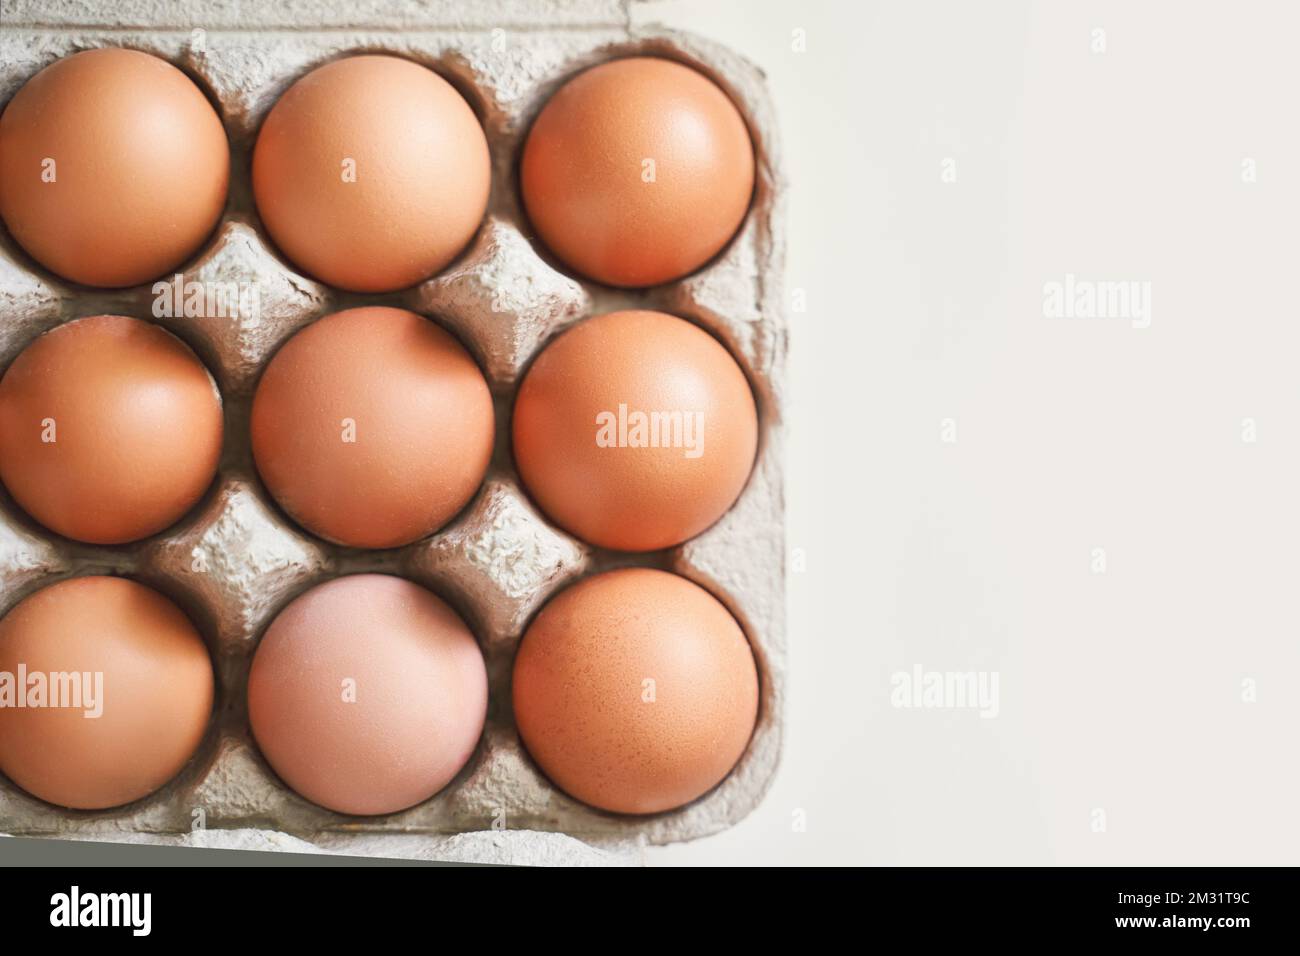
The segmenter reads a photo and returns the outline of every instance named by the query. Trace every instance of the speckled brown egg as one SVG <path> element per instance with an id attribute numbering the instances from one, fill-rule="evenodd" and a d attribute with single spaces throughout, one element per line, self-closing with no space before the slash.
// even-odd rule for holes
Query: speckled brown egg
<path id="1" fill-rule="evenodd" d="M 262 126 L 254 151 L 252 173 L 257 210 L 275 243 L 296 266 L 325 283 L 357 292 L 390 291 L 413 285 L 443 268 L 469 243 L 485 213 L 491 178 L 487 140 L 473 110 L 448 82 L 426 67 L 392 56 L 366 55 L 342 58 L 315 69 L 294 83 L 274 106 Z"/>
<path id="2" fill-rule="evenodd" d="M 521 191 L 531 224 L 547 247 L 568 266 L 598 282 L 625 287 L 651 286 L 677 279 L 701 267 L 724 248 L 742 224 L 754 187 L 754 151 L 745 122 L 727 94 L 699 72 L 675 61 L 652 57 L 629 57 L 589 68 L 562 86 L 544 107 L 529 132 L 521 162 Z"/>
<path id="3" fill-rule="evenodd" d="M 539 355 L 521 384 L 514 408 L 512 426 L 515 461 L 529 493 L 552 520 L 588 542 L 617 550 L 644 551 L 670 547 L 695 536 L 718 520 L 738 497 L 750 474 L 757 446 L 757 412 L 747 378 L 725 348 L 707 333 L 683 319 L 653 311 L 624 311 L 588 319 L 564 333 Z"/>
<path id="4" fill-rule="evenodd" d="M 392 813 L 424 801 L 448 784 L 472 755 L 483 728 L 488 700 L 485 664 L 472 634 L 454 611 L 432 593 L 408 581 L 387 575 L 366 574 L 343 577 L 312 589 L 288 605 L 272 623 L 258 647 L 251 667 L 248 690 L 249 718 L 259 749 L 282 780 L 306 799 L 341 813 L 364 815 Z"/>
<path id="5" fill-rule="evenodd" d="M 0 479 L 18 504 L 39 522 L 63 536 L 97 544 L 120 544 L 158 533 L 178 520 L 199 500 L 213 480 L 221 451 L 223 430 L 221 397 L 208 370 L 185 344 L 161 327 L 126 316 L 87 317 L 58 327 L 37 338 L 17 356 L 0 380 Z"/>
<path id="6" fill-rule="evenodd" d="M 213 670 L 206 646 L 189 620 L 171 601 L 150 588 L 123 578 L 94 576 L 71 579 L 46 587 L 20 602 L 0 622 L 0 771 L 24 790 L 50 803 L 78 809 L 100 809 L 130 803 L 156 791 L 177 774 L 197 749 L 210 719 L 214 694 Z"/>
<path id="7" fill-rule="evenodd" d="M 719 783 L 742 756 L 752 733 L 758 708 L 758 678 L 752 651 L 739 625 L 722 604 L 705 590 L 677 575 L 650 569 L 623 569 L 596 575 L 562 592 L 542 609 L 520 645 L 513 672 L 513 699 L 516 722 L 525 747 L 549 778 L 568 794 L 595 807 L 619 813 L 646 814 L 676 808 L 699 797 Z"/>
<path id="8" fill-rule="evenodd" d="M 208 99 L 182 71 L 157 57 L 133 50 L 108 48 L 82 52 L 60 59 L 33 76 L 16 94 L 0 116 L 0 214 L 15 240 L 37 261 L 62 277 L 91 286 L 123 288 L 165 275 L 196 253 L 215 227 L 224 209 L 229 177 L 229 146 L 220 120 Z"/>
<path id="9" fill-rule="evenodd" d="M 251 440 L 257 468 L 269 491 L 291 517 L 309 530 L 332 541 L 356 547 L 387 548 L 406 544 L 439 529 L 469 501 L 482 481 L 493 447 L 494 415 L 489 388 L 473 359 L 449 333 L 415 313 L 392 308 L 366 307 L 330 314 L 288 340 L 268 365 L 255 394 L 251 419 Z"/>

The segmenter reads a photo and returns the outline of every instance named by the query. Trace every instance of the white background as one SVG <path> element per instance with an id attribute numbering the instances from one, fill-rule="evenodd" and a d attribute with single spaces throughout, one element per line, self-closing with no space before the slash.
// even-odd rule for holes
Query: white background
<path id="1" fill-rule="evenodd" d="M 807 312 L 792 315 L 788 452 L 788 537 L 807 562 L 789 581 L 789 691 L 783 765 L 763 805 L 738 826 L 709 840 L 646 851 L 649 863 L 978 864 L 1300 864 L 1297 581 L 1300 576 L 1296 278 L 1300 264 L 1300 4 L 1247 2 L 784 2 L 696 0 L 637 5 L 637 17 L 710 35 L 746 55 L 767 73 L 782 127 L 790 193 L 788 287 L 806 290 Z M 1000 714 L 893 708 L 889 675 L 914 667 L 999 672 Z M 1043 285 L 1066 277 L 1151 282 L 1152 324 L 1044 318 Z M 942 420 L 955 421 L 957 442 L 941 442 Z M 941 181 L 944 160 L 955 159 L 956 183 Z M 793 30 L 805 30 L 807 52 L 792 51 Z M 1106 573 L 1093 573 L 1095 548 L 1105 549 Z M 1244 160 L 1254 160 L 1257 182 L 1243 182 Z M 1106 52 L 1092 52 L 1096 29 L 1105 30 Z"/>

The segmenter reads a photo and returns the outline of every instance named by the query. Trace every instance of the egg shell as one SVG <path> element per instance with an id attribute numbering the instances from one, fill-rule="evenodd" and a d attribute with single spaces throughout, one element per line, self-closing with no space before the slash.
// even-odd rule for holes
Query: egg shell
<path id="1" fill-rule="evenodd" d="M 521 160 L 521 189 L 530 222 L 546 246 L 564 263 L 591 279 L 613 286 L 642 287 L 665 283 L 695 271 L 719 253 L 735 234 L 748 210 L 754 187 L 754 148 L 742 115 L 722 90 L 696 70 L 671 60 L 654 57 L 626 57 L 588 68 L 564 85 L 550 98 L 530 129 Z"/>
<path id="2" fill-rule="evenodd" d="M 307 799 L 341 813 L 363 815 L 392 813 L 426 800 L 449 783 L 470 758 L 482 732 L 487 708 L 487 677 L 482 655 L 469 629 L 450 607 L 430 592 L 404 579 L 376 574 L 342 577 L 312 589 L 289 604 L 274 620 L 259 645 L 249 674 L 248 700 L 251 728 L 262 754 L 285 783 Z"/>
<path id="3" fill-rule="evenodd" d="M 743 753 L 754 728 L 758 704 L 758 676 L 752 652 L 741 628 L 722 604 L 701 587 L 678 576 L 654 569 L 628 568 L 593 576 L 561 593 L 542 610 L 520 644 L 513 671 L 513 699 L 516 722 L 527 750 L 556 785 L 580 801 L 617 813 L 648 814 L 679 807 L 703 795 L 725 777 Z"/>
<path id="4" fill-rule="evenodd" d="M 252 182 L 259 216 L 276 244 L 295 265 L 327 284 L 358 292 L 390 291 L 414 285 L 443 268 L 470 242 L 486 211 L 491 175 L 487 140 L 474 112 L 456 89 L 430 69 L 394 56 L 363 55 L 339 59 L 313 70 L 290 87 L 271 110 L 260 131 L 253 155 Z"/>
<path id="5" fill-rule="evenodd" d="M 196 751 L 210 719 L 214 696 L 213 668 L 207 649 L 193 625 L 169 599 L 144 585 L 122 578 L 90 575 L 57 583 L 28 596 L 0 620 L 0 673 L 17 675 L 21 664 L 28 674 L 80 674 L 87 689 L 86 675 L 102 675 L 102 695 L 96 704 L 100 716 L 86 717 L 96 707 L 70 707 L 0 706 L 0 771 L 29 793 L 51 803 L 78 809 L 99 809 L 126 804 L 150 794 L 174 777 Z"/>
<path id="6" fill-rule="evenodd" d="M 515 461 L 528 491 L 551 520 L 590 543 L 619 550 L 648 551 L 676 545 L 702 532 L 720 518 L 738 497 L 750 473 L 757 447 L 757 410 L 747 379 L 728 351 L 708 333 L 680 318 L 655 311 L 622 311 L 586 320 L 565 332 L 540 354 L 522 382 L 513 411 L 512 430 Z M 649 442 L 657 432 L 659 447 L 633 447 L 643 439 Z M 635 417 L 643 414 L 648 427 L 638 436 Z M 665 416 L 656 431 L 651 415 Z M 682 421 L 677 433 L 673 415 Z"/>
<path id="7" fill-rule="evenodd" d="M 314 323 L 290 339 L 272 359 L 256 390 L 251 415 L 251 441 L 258 471 L 273 496 L 296 521 L 320 536 L 345 545 L 369 548 L 397 547 L 428 535 L 448 521 L 470 500 L 482 481 L 492 451 L 494 415 L 489 387 L 468 352 L 444 329 L 414 313 L 387 307 L 367 307 L 336 312 Z"/>
<path id="8" fill-rule="evenodd" d="M 196 504 L 213 480 L 221 453 L 223 427 L 221 398 L 211 375 L 189 347 L 161 327 L 129 317 L 103 315 L 74 320 L 40 336 L 15 358 L 0 380 L 0 479 L 19 505 L 46 527 L 73 539 L 99 544 L 122 544 L 152 535 L 172 525 Z"/>
<path id="9" fill-rule="evenodd" d="M 16 94 L 0 116 L 0 216 L 19 245 L 46 268 L 74 282 L 101 287 L 127 287 L 163 276 L 196 253 L 215 227 L 225 205 L 229 180 L 230 148 L 220 118 L 198 87 L 180 70 L 155 56 L 127 49 L 107 48 L 81 52 L 58 60 L 31 78 Z"/>

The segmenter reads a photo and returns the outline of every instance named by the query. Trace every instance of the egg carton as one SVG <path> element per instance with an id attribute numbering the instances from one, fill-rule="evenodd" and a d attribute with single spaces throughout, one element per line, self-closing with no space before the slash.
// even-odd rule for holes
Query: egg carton
<path id="1" fill-rule="evenodd" d="M 188 343 L 212 370 L 223 394 L 226 430 L 219 473 L 209 493 L 180 523 L 129 547 L 99 547 L 67 541 L 40 527 L 0 492 L 0 614 L 33 591 L 69 576 L 104 573 L 130 576 L 170 596 L 192 617 L 211 649 L 219 689 L 212 725 L 191 763 L 163 789 L 128 806 L 106 811 L 70 811 L 40 802 L 0 777 L 0 832 L 106 839 L 185 834 L 198 828 L 273 831 L 337 849 L 399 834 L 447 835 L 508 830 L 553 831 L 591 843 L 623 841 L 658 844 L 699 838 L 733 825 L 757 805 L 774 775 L 780 750 L 784 660 L 784 518 L 781 429 L 786 329 L 783 308 L 782 182 L 772 110 L 760 71 L 728 49 L 687 33 L 632 26 L 628 0 L 538 0 L 354 2 L 317 6 L 294 0 L 249 4 L 146 0 L 3 0 L 0 10 L 0 104 L 44 66 L 83 49 L 121 45 L 157 55 L 185 71 L 216 103 L 233 150 L 230 193 L 221 223 L 203 251 L 179 271 L 205 288 L 257 288 L 256 318 L 208 314 L 155 319 L 153 287 L 101 291 L 70 285 L 40 268 L 5 234 L 0 236 L 0 369 L 43 331 L 79 317 L 106 312 L 156 320 Z M 667 568 L 704 586 L 728 605 L 750 638 L 762 688 L 757 724 L 746 753 L 722 784 L 684 808 L 643 817 L 608 814 L 571 799 L 549 782 L 523 749 L 511 713 L 510 676 L 516 646 L 535 612 L 558 590 L 593 572 L 628 565 Z M 515 386 L 531 360 L 557 333 L 585 317 L 628 307 L 661 309 L 697 323 L 726 343 L 754 386 L 761 435 L 754 471 L 739 501 L 714 527 L 679 547 L 642 556 L 593 549 L 552 525 L 531 503 L 511 462 L 508 424 Z M 268 359 L 294 332 L 331 311 L 369 304 L 410 308 L 449 328 L 476 357 L 492 389 L 498 423 L 493 458 L 480 493 L 445 529 L 407 547 L 383 551 L 348 549 L 315 538 L 285 516 L 262 488 L 251 458 L 248 429 L 251 394 Z M 490 701 L 483 738 L 467 766 L 443 791 L 411 809 L 382 817 L 348 817 L 315 806 L 283 785 L 261 757 L 249 733 L 245 694 L 251 655 L 269 622 L 294 596 L 335 576 L 358 572 L 396 573 L 428 587 L 456 607 L 480 641 L 489 674 Z M 401 293 L 359 296 L 332 289 L 300 274 L 278 254 L 259 223 L 250 187 L 251 152 L 262 118 L 293 81 L 323 62 L 361 52 L 387 52 L 431 67 L 457 86 L 482 120 L 492 152 L 493 183 L 487 216 L 470 248 L 440 275 Z M 612 290 L 571 275 L 532 237 L 518 197 L 516 165 L 530 123 L 552 92 L 584 67 L 633 53 L 684 61 L 713 79 L 733 98 L 747 119 L 757 154 L 753 205 L 737 237 L 711 264 L 680 281 L 643 291 Z"/>

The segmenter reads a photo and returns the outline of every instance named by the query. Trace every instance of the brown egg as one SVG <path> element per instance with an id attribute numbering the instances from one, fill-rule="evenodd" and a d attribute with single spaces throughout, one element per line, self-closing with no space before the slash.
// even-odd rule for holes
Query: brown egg
<path id="1" fill-rule="evenodd" d="M 135 51 L 109 48 L 82 52 L 57 61 L 31 78 L 14 96 L 0 117 L 0 214 L 15 240 L 37 261 L 62 277 L 91 286 L 121 287 L 139 284 L 166 274 L 196 253 L 218 222 L 224 208 L 229 176 L 229 146 L 220 120 L 208 100 L 184 73 L 157 57 Z"/>
<path id="2" fill-rule="evenodd" d="M 470 631 L 456 613 L 432 593 L 406 580 L 385 575 L 365 574 L 340 578 L 310 590 L 287 606 L 273 621 L 256 651 L 249 678 L 249 717 L 256 741 L 267 761 L 288 786 L 312 802 L 341 813 L 371 815 L 395 812 L 426 800 L 451 781 L 472 755 L 483 729 L 488 699 L 484 660 Z"/>
<path id="3" fill-rule="evenodd" d="M 213 671 L 206 647 L 192 624 L 172 602 L 150 588 L 123 578 L 95 576 L 70 579 L 47 587 L 22 601 L 0 620 L 0 771 L 24 790 L 47 802 L 79 809 L 100 809 L 129 803 L 156 791 L 180 771 L 199 745 L 211 715 L 214 693 Z"/>
<path id="4" fill-rule="evenodd" d="M 494 416 L 489 388 L 472 358 L 449 333 L 415 313 L 392 308 L 374 307 L 346 310 L 323 318 L 291 338 L 270 362 L 255 393 L 250 433 L 257 467 L 270 492 L 293 519 L 320 536 L 345 545 L 370 548 L 392 548 L 424 537 L 443 525 L 469 501 L 482 481 L 493 448 Z"/>
<path id="5" fill-rule="evenodd" d="M 313 70 L 290 87 L 269 113 L 259 134 L 253 157 L 253 185 L 259 215 L 277 245 L 294 264 L 324 283 L 359 292 L 389 291 L 411 286 L 443 268 L 469 243 L 485 213 L 491 177 L 487 140 L 475 115 L 461 95 L 436 73 L 412 62 L 391 56 L 367 55 L 340 59 Z"/>
<path id="6" fill-rule="evenodd" d="M 708 78 L 681 63 L 653 57 L 631 57 L 589 68 L 564 85 L 546 104 L 529 133 L 522 158 L 521 188 L 529 219 L 546 246 L 564 262 L 587 277 L 613 286 L 640 287 L 668 282 L 698 269 L 725 247 L 742 223 L 750 202 L 754 180 L 754 150 L 744 121 L 732 101 Z"/>
<path id="7" fill-rule="evenodd" d="M 513 700 L 517 726 L 526 748 L 550 779 L 568 794 L 595 807 L 620 813 L 645 814 L 671 809 L 692 801 L 720 783 L 743 754 L 754 727 L 758 703 L 758 678 L 752 652 L 740 627 L 726 609 L 705 590 L 683 578 L 662 571 L 636 568 L 606 572 L 582 581 L 549 602 L 529 628 L 519 648 L 513 671 Z"/>
<path id="8" fill-rule="evenodd" d="M 753 396 L 745 376 L 725 348 L 703 330 L 679 318 L 653 311 L 624 311 L 589 319 L 563 334 L 539 355 L 520 386 L 513 414 L 513 448 L 519 472 L 531 496 L 556 523 L 592 544 L 621 550 L 644 551 L 673 546 L 705 530 L 728 510 L 746 483 L 756 453 L 757 417 Z"/>
<path id="9" fill-rule="evenodd" d="M 123 316 L 96 316 L 69 322 L 42 335 L 21 352 L 0 379 L 0 479 L 19 505 L 46 527 L 70 538 L 98 544 L 119 544 L 150 536 L 174 523 L 200 499 L 214 477 L 222 447 L 222 400 L 208 370 L 182 341 L 156 325 Z"/>

